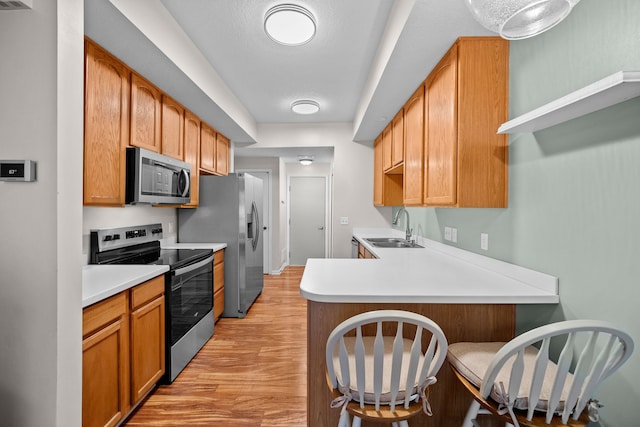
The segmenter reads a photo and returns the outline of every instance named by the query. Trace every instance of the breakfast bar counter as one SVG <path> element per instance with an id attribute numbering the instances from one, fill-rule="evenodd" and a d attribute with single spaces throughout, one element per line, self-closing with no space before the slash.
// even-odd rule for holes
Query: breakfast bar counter
<path id="1" fill-rule="evenodd" d="M 402 309 L 422 314 L 439 324 L 450 343 L 465 341 L 508 341 L 515 335 L 515 304 L 555 304 L 559 302 L 557 278 L 518 266 L 424 239 L 417 242 L 425 248 L 378 248 L 367 242 L 366 237 L 392 236 L 396 230 L 354 230 L 354 237 L 379 259 L 308 259 L 300 285 L 301 295 L 307 299 L 308 381 L 308 426 L 316 427 L 337 425 L 340 410 L 330 408 L 331 396 L 325 373 L 325 346 L 328 335 L 342 321 L 359 313 L 381 309 Z M 437 376 L 438 381 L 432 388 L 429 400 L 433 409 L 433 416 L 429 417 L 422 413 L 412 420 L 411 425 L 432 426 L 457 426 L 461 424 L 471 399 L 445 364 Z"/>

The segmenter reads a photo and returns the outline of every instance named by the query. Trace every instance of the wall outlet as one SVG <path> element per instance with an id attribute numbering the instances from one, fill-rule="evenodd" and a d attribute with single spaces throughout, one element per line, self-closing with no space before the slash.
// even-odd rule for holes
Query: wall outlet
<path id="1" fill-rule="evenodd" d="M 343 225 L 348 225 L 349 221 L 348 222 L 348 217 L 340 217 L 340 224 Z"/>
<path id="2" fill-rule="evenodd" d="M 452 228 L 447 226 L 445 226 L 444 229 L 444 239 L 447 241 L 451 241 L 452 239 Z"/>
<path id="3" fill-rule="evenodd" d="M 457 242 L 457 228 L 451 228 L 451 241 L 455 243 Z"/>
<path id="4" fill-rule="evenodd" d="M 486 250 L 488 250 L 489 242 L 489 238 L 488 233 L 481 233 L 480 245 L 481 249 Z"/>

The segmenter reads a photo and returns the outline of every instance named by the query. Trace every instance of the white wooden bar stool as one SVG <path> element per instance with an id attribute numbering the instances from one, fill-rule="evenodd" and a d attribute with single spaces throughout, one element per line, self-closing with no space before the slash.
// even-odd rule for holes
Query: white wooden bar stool
<path id="1" fill-rule="evenodd" d="M 423 410 L 430 415 L 431 411 L 428 400 L 429 386 L 436 382 L 435 376 L 444 362 L 447 351 L 447 341 L 440 327 L 433 321 L 419 314 L 397 310 L 379 310 L 360 314 L 347 319 L 334 329 L 327 340 L 326 353 L 327 379 L 335 397 L 331 407 L 342 408 L 338 427 L 351 426 L 351 415 L 354 427 L 360 426 L 362 419 L 388 423 L 394 426 L 408 426 L 407 420 Z"/>
<path id="2" fill-rule="evenodd" d="M 520 426 L 586 426 L 590 421 L 597 421 L 599 403 L 593 399 L 594 392 L 599 383 L 616 371 L 630 356 L 634 347 L 633 338 L 609 323 L 595 320 L 571 320 L 546 325 L 527 332 L 506 343 L 456 343 L 449 346 L 447 360 L 458 378 L 473 395 L 474 399 L 467 413 L 462 427 L 479 426 L 475 419 L 480 414 L 492 414 L 499 417 L 509 425 Z M 551 354 L 560 354 L 554 359 Z"/>

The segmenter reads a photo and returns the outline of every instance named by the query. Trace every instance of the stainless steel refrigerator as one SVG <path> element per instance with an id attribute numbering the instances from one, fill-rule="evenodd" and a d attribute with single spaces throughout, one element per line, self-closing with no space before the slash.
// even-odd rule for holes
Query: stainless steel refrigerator
<path id="1" fill-rule="evenodd" d="M 245 317 L 250 307 L 263 289 L 263 226 L 261 222 L 263 217 L 262 180 L 247 173 L 234 173 L 227 176 L 200 176 L 199 205 L 196 209 L 178 209 L 178 242 L 203 242 L 226 243 L 224 269 L 225 273 L 223 317 Z"/>

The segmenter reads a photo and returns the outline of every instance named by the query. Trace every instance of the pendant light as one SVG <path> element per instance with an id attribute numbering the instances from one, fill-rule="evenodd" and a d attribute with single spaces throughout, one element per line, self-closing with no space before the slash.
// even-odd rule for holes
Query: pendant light
<path id="1" fill-rule="evenodd" d="M 503 38 L 511 40 L 525 39 L 539 34 L 552 28 L 566 18 L 579 0 L 465 0 L 468 7 L 477 21 L 487 29 L 499 34 Z"/>

